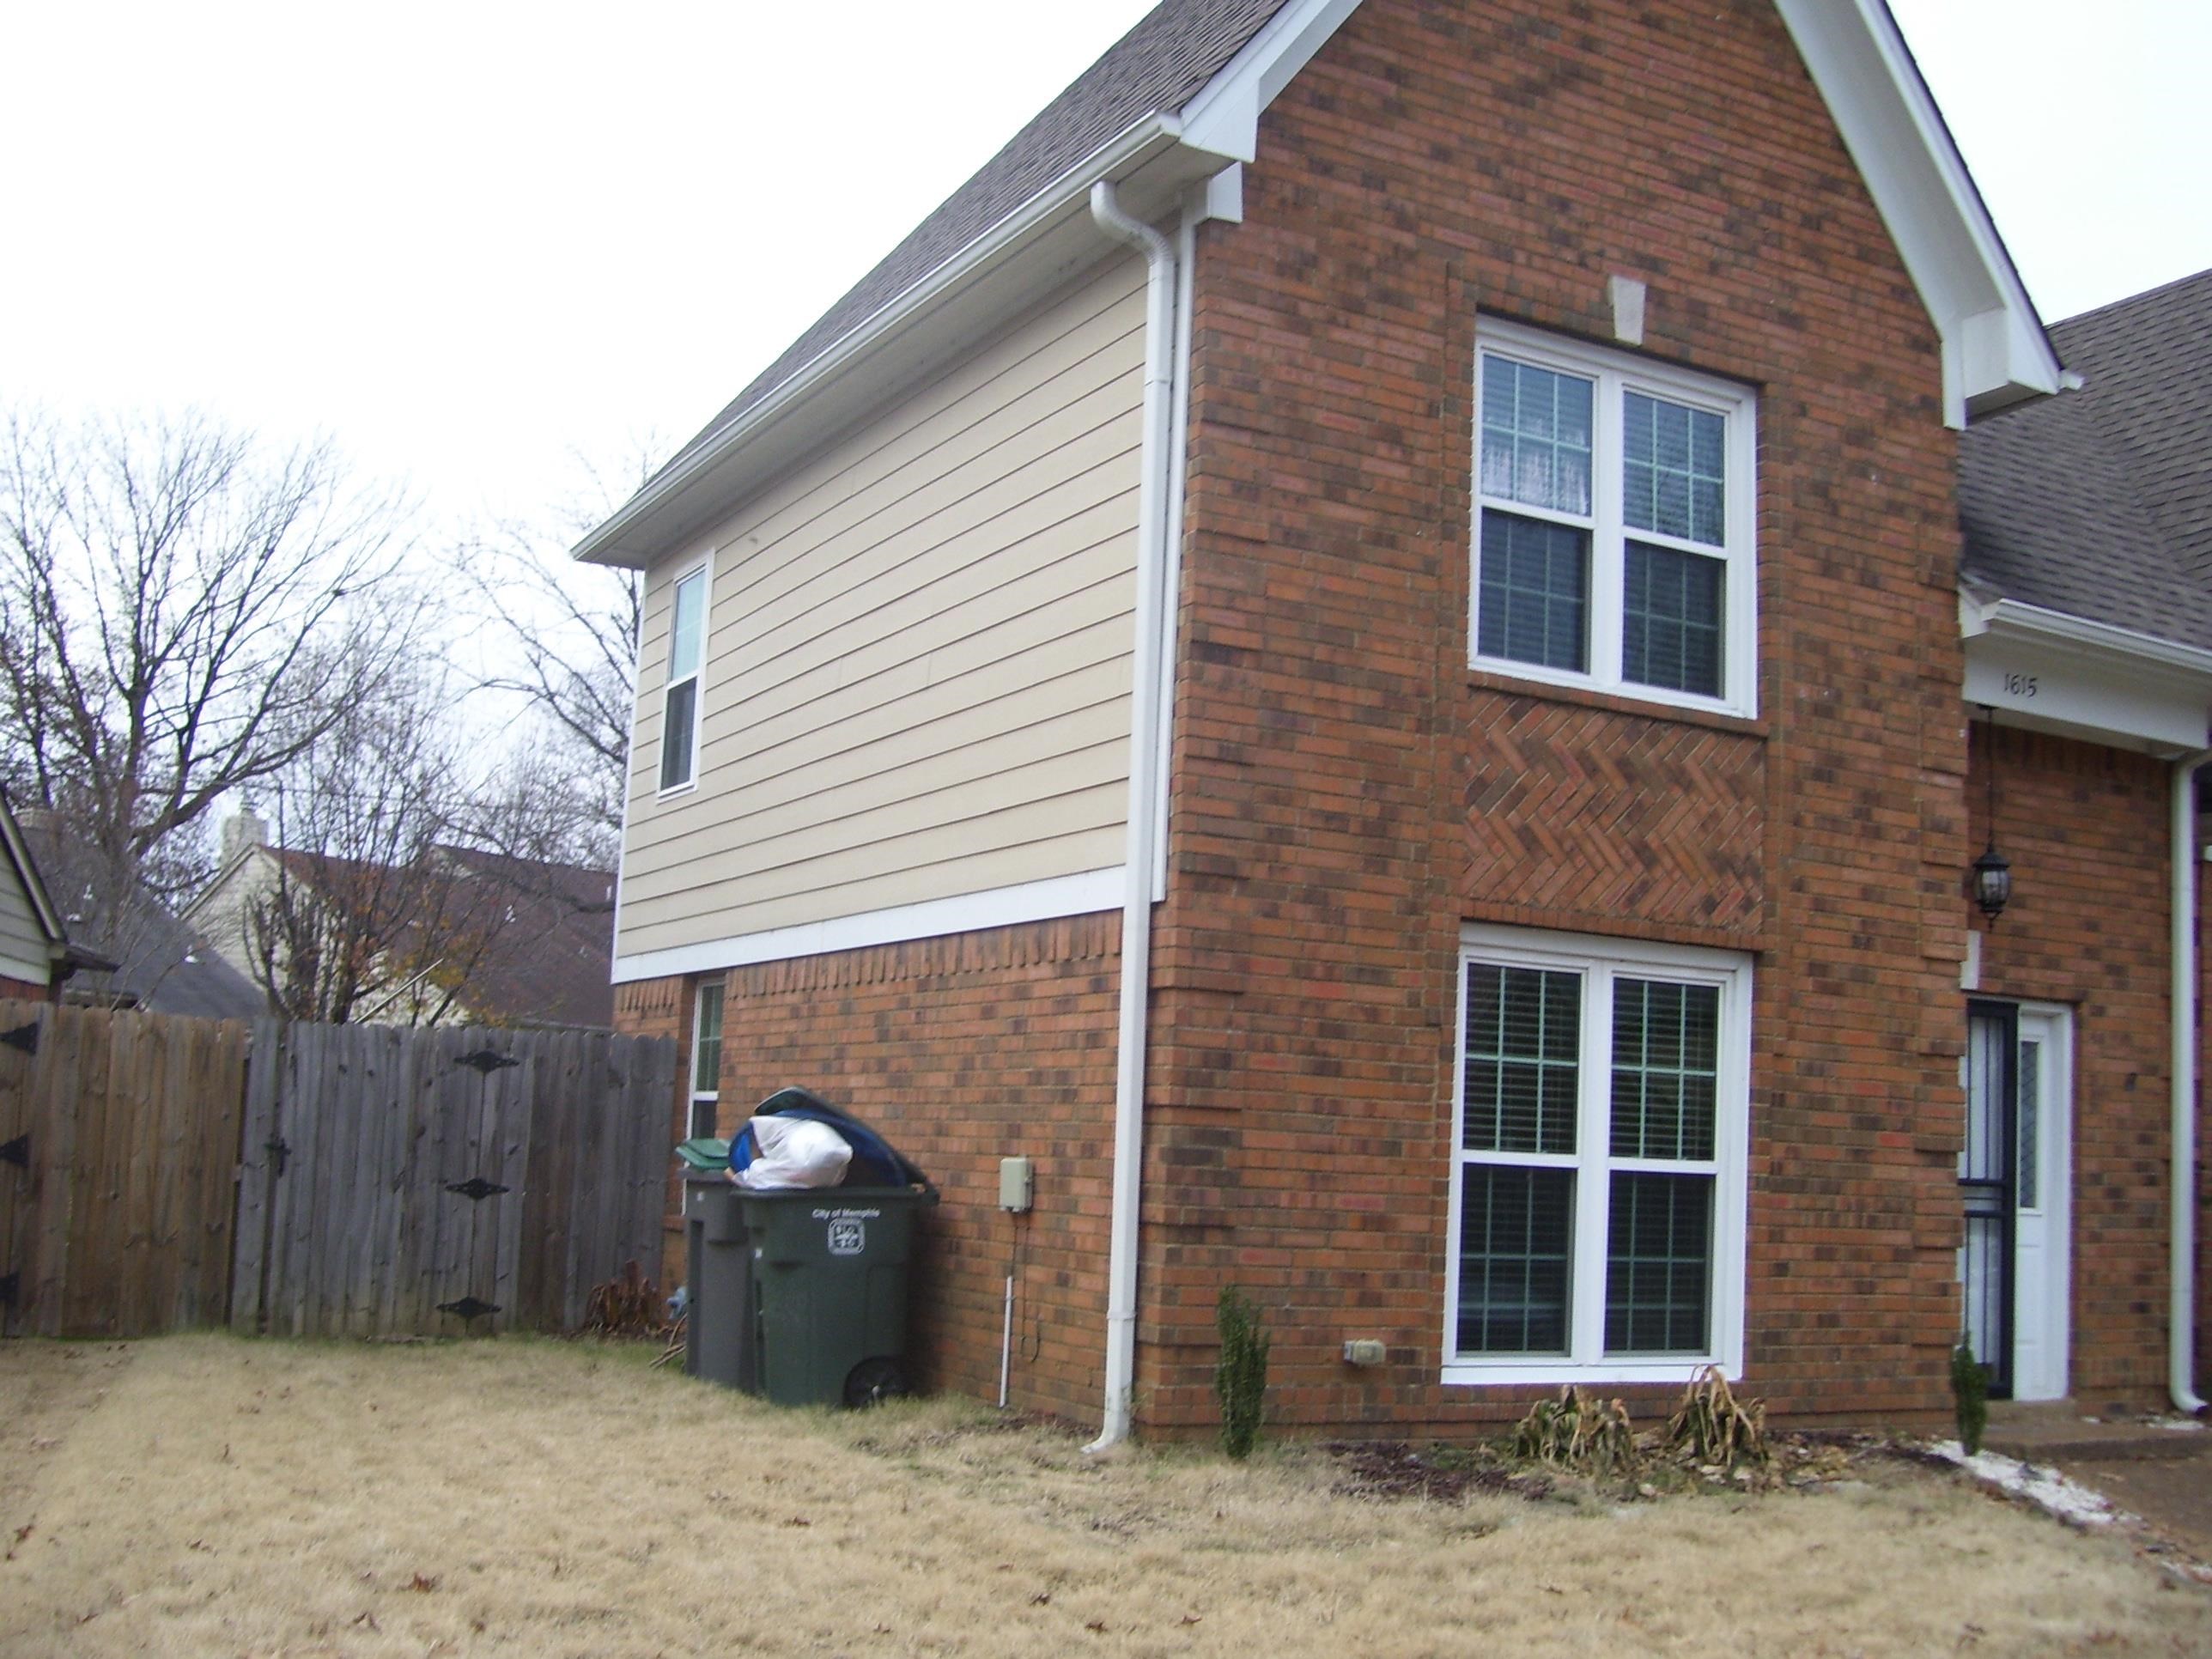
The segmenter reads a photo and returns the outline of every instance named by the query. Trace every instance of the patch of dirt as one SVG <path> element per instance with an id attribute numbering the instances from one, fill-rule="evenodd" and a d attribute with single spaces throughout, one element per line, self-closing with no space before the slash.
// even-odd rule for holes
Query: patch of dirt
<path id="1" fill-rule="evenodd" d="M 1420 1499 L 1456 1501 L 1474 1492 L 1540 1500 L 1553 1493 L 1554 1478 L 1531 1467 L 1516 1466 L 1488 1448 L 1469 1449 L 1447 1446 L 1417 1449 L 1404 1442 L 1331 1442 L 1322 1447 L 1340 1465 L 1341 1474 L 1332 1490 L 1341 1495 L 1379 1500 Z"/>
<path id="2" fill-rule="evenodd" d="M 1322 1446 L 1340 1468 L 1334 1490 L 1342 1495 L 1378 1500 L 1457 1501 L 1476 1492 L 1538 1501 L 1558 1495 L 1561 1474 L 1540 1463 L 1516 1457 L 1498 1443 L 1414 1445 L 1407 1442 L 1336 1442 Z M 1770 1431 L 1771 1463 L 1746 1474 L 1703 1468 L 1668 1458 L 1653 1444 L 1643 1445 L 1644 1463 L 1620 1485 L 1646 1498 L 1699 1485 L 1804 1490 L 1870 1475 L 1879 1464 L 1903 1461 L 1948 1469 L 1950 1466 L 1912 1443 L 1865 1431 Z"/>

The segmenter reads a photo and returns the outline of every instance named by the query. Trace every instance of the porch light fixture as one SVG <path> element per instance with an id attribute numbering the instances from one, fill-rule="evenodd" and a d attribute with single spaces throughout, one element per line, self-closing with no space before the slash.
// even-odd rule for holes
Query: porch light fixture
<path id="1" fill-rule="evenodd" d="M 1994 825 L 1996 805 L 1996 763 L 1993 711 L 1988 705 L 1982 705 L 1985 720 L 1985 770 L 1988 785 L 1985 848 L 1971 866 L 1972 896 L 1991 927 L 2008 903 L 2012 890 L 2011 864 L 1995 848 Z"/>

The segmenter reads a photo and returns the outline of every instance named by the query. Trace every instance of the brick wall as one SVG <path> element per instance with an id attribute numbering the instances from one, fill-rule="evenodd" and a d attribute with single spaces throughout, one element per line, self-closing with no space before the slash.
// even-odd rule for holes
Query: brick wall
<path id="1" fill-rule="evenodd" d="M 1434 1431 L 1518 1414 L 1533 1391 L 1440 1387 L 1455 954 L 1463 919 L 1756 950 L 1748 1345 L 1750 1387 L 1784 1413 L 1942 1411 L 1953 1330 L 1965 848 L 1952 436 L 1942 427 L 1936 341 L 1881 225 L 1771 5 L 1369 1 L 1267 113 L 1240 226 L 1206 226 L 1200 244 L 1169 899 L 1158 922 L 1139 1390 L 1147 1427 L 1189 1431 L 1210 1421 L 1214 1296 L 1233 1280 L 1270 1307 L 1279 1420 Z M 1691 717 L 1468 671 L 1470 409 L 1477 312 L 1609 341 L 1607 276 L 1647 283 L 1649 353 L 1759 390 L 1759 718 Z M 1337 1354 L 1348 1335 L 1384 1339 L 1389 1364 L 1354 1371 Z"/>
<path id="2" fill-rule="evenodd" d="M 0 999 L 17 999 L 29 1000 L 47 1000 L 51 994 L 49 987 L 0 974 Z"/>
<path id="3" fill-rule="evenodd" d="M 2008 729 L 1996 733 L 1996 843 L 2014 869 L 2014 899 L 1982 941 L 1980 988 L 1988 996 L 2070 1005 L 2075 1022 L 2071 1388 L 2084 1410 L 2157 1407 L 2166 1395 L 2170 1199 L 2169 767 L 2140 754 Z M 1990 733 L 1978 724 L 1972 734 L 1972 844 L 1978 851 L 1985 834 Z"/>
<path id="4" fill-rule="evenodd" d="M 1119 915 L 1104 914 L 736 969 L 726 975 L 719 1132 L 733 1133 L 751 1105 L 785 1085 L 805 1086 L 877 1127 L 939 1186 L 941 1205 L 924 1215 L 915 1272 L 912 1358 L 922 1385 L 997 1398 L 1006 1276 L 1014 1273 L 1018 1299 L 1009 1401 L 1014 1407 L 1096 1424 L 1101 1405 L 1115 1073 Z M 689 1040 L 690 981 L 664 980 L 621 988 L 617 1026 Z M 1036 1210 L 1015 1218 L 997 1208 L 999 1159 L 1018 1154 L 1036 1160 Z"/>

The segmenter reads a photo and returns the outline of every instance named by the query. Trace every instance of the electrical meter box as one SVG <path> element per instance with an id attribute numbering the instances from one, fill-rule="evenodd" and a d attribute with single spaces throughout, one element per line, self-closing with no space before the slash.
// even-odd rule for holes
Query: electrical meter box
<path id="1" fill-rule="evenodd" d="M 1034 1162 L 1027 1157 L 1008 1157 L 1000 1160 L 1000 1207 L 1009 1212 L 1028 1212 L 1033 1206 Z"/>

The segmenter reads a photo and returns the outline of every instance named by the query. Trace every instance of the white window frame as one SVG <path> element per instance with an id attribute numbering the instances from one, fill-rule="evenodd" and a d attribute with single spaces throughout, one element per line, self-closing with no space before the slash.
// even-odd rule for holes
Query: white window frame
<path id="1" fill-rule="evenodd" d="M 1751 719 L 1757 714 L 1756 397 L 1748 388 L 1508 322 L 1479 319 L 1472 439 L 1474 513 L 1469 550 L 1468 653 L 1471 667 L 1528 679 Z M 1481 527 L 1486 508 L 1584 531 L 1590 534 L 1587 673 L 1480 653 Z M 1537 368 L 1593 381 L 1592 514 L 1586 518 L 1483 494 L 1481 463 L 1483 376 L 1492 354 Z M 1723 562 L 1722 696 L 1716 697 L 1627 680 L 1622 675 L 1626 543 L 1631 540 Z M 1624 397 L 1632 392 L 1721 416 L 1725 422 L 1724 545 L 1718 547 L 1626 526 L 1623 511 Z"/>
<path id="2" fill-rule="evenodd" d="M 1741 1376 L 1743 1359 L 1753 967 L 1741 952 L 1472 924 L 1464 928 L 1458 960 L 1450 1169 L 1441 1379 L 1446 1385 L 1583 1382 L 1684 1382 L 1705 1364 L 1717 1364 L 1731 1380 Z M 1468 963 L 1574 972 L 1583 981 L 1576 1152 L 1571 1154 L 1469 1151 L 1462 1147 Z M 1469 1164 L 1573 1170 L 1577 1176 L 1570 1273 L 1569 1352 L 1560 1354 L 1462 1354 L 1456 1351 L 1460 1283 L 1462 1169 Z M 1715 1181 L 1707 1353 L 1610 1357 L 1604 1354 L 1607 1179 L 1614 1171 L 1712 1175 Z M 1615 1158 L 1610 1153 L 1610 1069 L 1614 981 L 1622 977 L 1716 987 L 1719 992 L 1719 1041 L 1715 1157 L 1709 1162 Z"/>
<path id="3" fill-rule="evenodd" d="M 695 981 L 692 993 L 692 1034 L 687 1064 L 689 1089 L 686 1124 L 687 1138 L 714 1134 L 719 1114 L 719 1081 L 721 1046 L 726 1030 L 727 1000 L 726 981 L 723 976 L 712 976 Z M 717 1066 L 714 1088 L 702 1088 L 699 1070 L 706 1007 L 710 992 L 716 994 L 717 1027 L 715 1036 Z M 698 1123 L 701 1106 L 708 1108 L 708 1127 L 702 1130 Z"/>
<path id="4" fill-rule="evenodd" d="M 712 559 L 708 556 L 678 570 L 670 583 L 668 641 L 662 690 L 659 753 L 656 761 L 657 796 L 662 799 L 683 793 L 697 787 L 703 720 L 703 679 L 711 631 Z M 696 578 L 700 581 L 700 627 L 698 663 L 688 674 L 673 674 L 678 601 L 682 585 Z M 687 683 L 692 686 L 688 771 L 675 782 L 665 781 L 671 702 L 676 690 Z"/>

